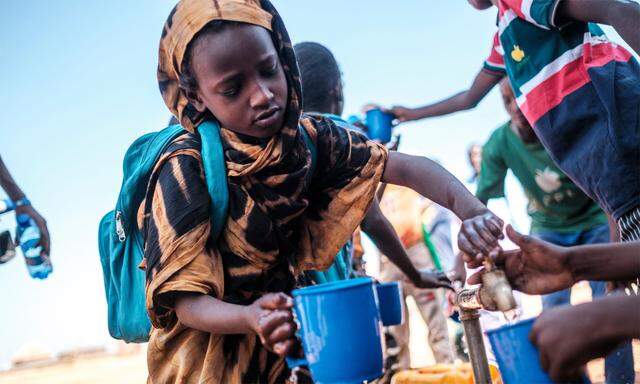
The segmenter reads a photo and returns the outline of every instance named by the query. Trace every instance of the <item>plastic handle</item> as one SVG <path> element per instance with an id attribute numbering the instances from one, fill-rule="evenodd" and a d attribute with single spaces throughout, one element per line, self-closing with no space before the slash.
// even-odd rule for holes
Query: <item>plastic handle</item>
<path id="1" fill-rule="evenodd" d="M 308 366 L 308 362 L 305 357 L 299 358 L 286 357 L 286 362 L 289 367 L 291 369 L 303 366 Z"/>

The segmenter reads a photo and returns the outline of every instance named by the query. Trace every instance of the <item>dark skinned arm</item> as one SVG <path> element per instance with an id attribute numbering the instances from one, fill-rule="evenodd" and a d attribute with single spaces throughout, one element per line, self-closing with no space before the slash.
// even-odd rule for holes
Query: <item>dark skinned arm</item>
<path id="1" fill-rule="evenodd" d="M 448 280 L 439 280 L 437 274 L 427 270 L 419 271 L 410 260 L 403 245 L 393 227 L 380 209 L 379 202 L 375 199 L 372 205 L 364 219 L 361 225 L 363 231 L 367 234 L 382 253 L 405 274 L 410 281 L 419 288 L 427 288 L 450 287 Z"/>
<path id="2" fill-rule="evenodd" d="M 585 364 L 594 359 L 607 356 L 623 342 L 640 337 L 640 296 L 613 295 L 593 302 L 581 304 L 574 306 L 561 306 L 544 311 L 535 322 L 530 337 L 533 344 L 537 346 L 542 366 L 556 382 L 573 382 L 580 377 L 584 370 Z"/>
<path id="3" fill-rule="evenodd" d="M 421 107 L 415 108 L 408 108 L 400 106 L 394 106 L 390 111 L 402 122 L 417 120 L 425 118 L 445 115 L 474 108 L 502 78 L 502 74 L 493 73 L 483 69 L 476 76 L 470 88 L 438 102 Z"/>
<path id="4" fill-rule="evenodd" d="M 250 305 L 246 306 L 231 304 L 207 295 L 192 293 L 182 293 L 177 295 L 174 301 L 176 314 L 180 322 L 188 327 L 202 331 L 217 334 L 257 334 L 268 349 L 282 356 L 289 354 L 295 345 L 295 333 L 296 327 L 293 321 L 291 310 L 293 303 L 291 298 L 282 293 L 267 294 Z"/>
<path id="5" fill-rule="evenodd" d="M 0 156 L 0 185 L 7 194 L 11 200 L 16 201 L 21 199 L 25 197 L 24 193 L 17 184 L 2 160 Z"/>
<path id="6" fill-rule="evenodd" d="M 638 30 L 638 23 L 640 19 L 640 4 L 634 1 L 628 0 L 560 0 L 555 22 L 556 25 L 562 25 L 563 21 L 572 20 L 587 22 L 599 23 L 612 26 L 631 47 L 636 53 L 640 54 L 640 34 Z"/>
<path id="7" fill-rule="evenodd" d="M 435 162 L 424 157 L 414 156 L 396 152 L 390 152 L 382 178 L 382 182 L 404 186 L 414 190 L 434 202 L 452 211 L 463 223 L 458 240 L 459 247 L 463 252 L 474 255 L 488 255 L 494 253 L 499 249 L 498 240 L 503 238 L 502 229 L 504 223 L 466 189 L 462 183 L 445 169 Z"/>
<path id="8" fill-rule="evenodd" d="M 16 214 L 26 214 L 34 220 L 40 231 L 41 235 L 40 245 L 42 246 L 42 255 L 48 257 L 50 254 L 50 237 L 46 221 L 43 216 L 30 205 L 24 205 L 16 208 Z M 26 197 L 25 193 L 21 189 L 14 180 L 8 169 L 0 156 L 0 186 L 7 194 L 12 201 L 17 201 Z"/>

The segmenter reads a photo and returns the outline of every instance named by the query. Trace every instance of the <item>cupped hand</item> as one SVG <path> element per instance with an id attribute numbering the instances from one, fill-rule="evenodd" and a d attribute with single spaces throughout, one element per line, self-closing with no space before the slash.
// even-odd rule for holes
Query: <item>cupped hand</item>
<path id="1" fill-rule="evenodd" d="M 546 294 L 571 287 L 575 281 L 569 266 L 567 248 L 557 246 L 534 237 L 518 233 L 512 226 L 507 225 L 507 236 L 521 249 L 499 252 L 493 259 L 494 263 L 504 270 L 513 288 L 528 294 Z M 469 284 L 480 284 L 483 269 L 469 278 Z"/>
<path id="2" fill-rule="evenodd" d="M 293 306 L 293 300 L 288 296 L 283 293 L 270 293 L 255 301 L 250 307 L 250 311 L 252 315 L 252 327 L 265 347 L 269 350 L 281 356 L 285 356 L 294 350 L 297 342 L 295 336 L 296 328 L 291 309 Z"/>
<path id="3" fill-rule="evenodd" d="M 17 215 L 21 214 L 25 214 L 32 218 L 38 227 L 40 231 L 41 235 L 40 243 L 39 244 L 42 248 L 41 256 L 49 257 L 51 248 L 50 237 L 46 221 L 31 205 L 23 205 L 15 209 Z"/>
<path id="4" fill-rule="evenodd" d="M 561 382 L 572 382 L 580 378 L 584 371 L 584 365 L 593 359 L 606 356 L 616 348 L 625 338 L 614 331 L 620 324 L 611 324 L 610 308 L 597 301 L 573 306 L 564 306 L 550 309 L 543 312 L 535 322 L 529 338 L 538 348 L 542 367 L 546 370 L 554 381 Z"/>
<path id="5" fill-rule="evenodd" d="M 490 211 L 486 210 L 485 212 L 469 219 L 463 221 L 460 232 L 458 236 L 458 245 L 460 250 L 465 253 L 464 258 L 470 268 L 475 268 L 481 265 L 485 255 L 488 256 L 499 253 L 500 247 L 497 240 L 505 238 L 502 231 L 504 225 L 503 221 Z"/>

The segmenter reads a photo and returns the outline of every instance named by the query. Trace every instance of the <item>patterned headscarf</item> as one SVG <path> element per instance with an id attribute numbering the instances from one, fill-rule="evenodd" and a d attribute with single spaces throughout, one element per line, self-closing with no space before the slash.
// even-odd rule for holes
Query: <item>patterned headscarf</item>
<path id="1" fill-rule="evenodd" d="M 337 251 L 347 240 L 366 212 L 380 177 L 386 158 L 386 151 L 374 144 L 338 131 L 328 119 L 301 117 L 301 89 L 300 78 L 293 48 L 283 22 L 269 0 L 181 0 L 171 13 L 164 27 L 160 44 L 158 78 L 161 92 L 166 104 L 185 129 L 194 133 L 198 124 L 211 115 L 198 112 L 189 102 L 179 84 L 181 65 L 188 46 L 198 32 L 209 22 L 215 20 L 238 21 L 260 26 L 268 29 L 288 83 L 288 98 L 283 127 L 271 138 L 257 138 L 234 132 L 223 126 L 221 130 L 225 160 L 229 179 L 230 209 L 222 239 L 229 252 L 248 261 L 258 268 L 269 268 L 285 259 L 300 269 L 324 269 L 330 265 Z M 311 171 L 310 153 L 299 131 L 299 125 L 304 126 L 318 146 L 319 158 L 325 164 L 317 165 L 314 179 L 323 190 L 314 192 L 312 205 L 305 191 Z M 318 176 L 325 172 L 334 172 L 334 175 Z M 319 138 L 321 131 L 327 134 Z"/>
<path id="2" fill-rule="evenodd" d="M 175 6 L 164 25 L 159 50 L 158 81 L 161 94 L 168 108 L 178 119 L 183 127 L 190 132 L 195 132 L 197 126 L 205 119 L 205 114 L 197 111 L 189 102 L 180 84 L 181 68 L 188 45 L 202 28 L 211 21 L 220 20 L 242 22 L 263 27 L 271 32 L 272 39 L 280 57 L 289 85 L 289 109 L 287 124 L 296 127 L 300 112 L 301 88 L 298 69 L 290 40 L 281 18 L 269 1 L 249 0 L 182 0 Z"/>

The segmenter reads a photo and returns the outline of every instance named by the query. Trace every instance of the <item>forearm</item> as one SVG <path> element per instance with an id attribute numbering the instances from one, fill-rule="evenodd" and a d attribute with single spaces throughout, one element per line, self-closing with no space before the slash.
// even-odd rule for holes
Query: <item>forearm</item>
<path id="1" fill-rule="evenodd" d="M 637 54 L 640 54 L 640 33 L 638 30 L 638 23 L 640 20 L 640 4 L 633 1 L 625 0 L 617 0 L 609 13 L 610 20 L 610 24 L 630 46 Z"/>
<path id="2" fill-rule="evenodd" d="M 569 266 L 576 281 L 585 280 L 630 280 L 640 277 L 640 242 L 629 242 L 627 243 L 617 243 L 590 245 L 579 246 L 567 248 Z"/>
<path id="3" fill-rule="evenodd" d="M 443 167 L 431 160 L 424 157 L 413 156 L 396 152 L 391 152 L 382 178 L 384 182 L 405 186 L 412 189 L 436 203 L 450 210 L 463 221 L 470 218 L 487 212 L 487 208 L 465 188 L 463 184 Z"/>
<path id="4" fill-rule="evenodd" d="M 188 327 L 216 334 L 243 334 L 252 333 L 253 329 L 248 312 L 248 307 L 240 305 L 231 304 L 207 295 L 199 294 L 188 294 L 179 296 L 175 301 L 175 308 L 179 321 Z"/>
<path id="5" fill-rule="evenodd" d="M 430 117 L 433 117 L 445 115 L 460 111 L 467 110 L 473 108 L 478 102 L 474 103 L 469 100 L 469 90 L 458 93 L 444 100 L 415 109 L 419 119 Z"/>
<path id="6" fill-rule="evenodd" d="M 376 197 L 378 201 L 382 200 L 384 193 L 386 189 L 387 185 L 386 183 L 380 183 L 380 184 L 376 192 Z"/>
<path id="7" fill-rule="evenodd" d="M 602 317 L 603 321 L 607 324 L 601 324 L 604 332 L 608 333 L 611 338 L 618 338 L 622 340 L 632 339 L 636 339 L 640 337 L 640 296 L 636 295 L 628 295 L 619 294 L 606 297 L 589 304 L 600 306 L 602 313 L 607 315 Z"/>
<path id="8" fill-rule="evenodd" d="M 489 73 L 484 70 L 480 70 L 477 74 L 468 90 L 460 92 L 442 101 L 419 108 L 416 111 L 420 118 L 439 116 L 445 115 L 456 112 L 470 109 L 475 107 L 502 78 L 502 75 Z"/>
<path id="9" fill-rule="evenodd" d="M 7 194 L 11 200 L 16 201 L 21 199 L 25 197 L 25 195 L 19 187 L 11 175 L 1 158 L 0 159 L 0 185 Z"/>
<path id="10" fill-rule="evenodd" d="M 362 222 L 362 229 L 371 239 L 381 252 L 407 276 L 410 280 L 414 281 L 419 278 L 419 273 L 409 258 L 403 245 L 393 227 L 386 217 L 381 212 L 379 206 L 376 201 L 372 206 Z"/>
<path id="11" fill-rule="evenodd" d="M 556 24 L 562 24 L 563 21 L 572 20 L 605 24 L 612 26 L 631 47 L 636 53 L 640 53 L 640 33 L 638 33 L 637 24 L 640 19 L 640 4 L 631 0 L 612 0 L 608 1 L 600 0 L 561 0 L 556 18 Z"/>

